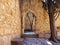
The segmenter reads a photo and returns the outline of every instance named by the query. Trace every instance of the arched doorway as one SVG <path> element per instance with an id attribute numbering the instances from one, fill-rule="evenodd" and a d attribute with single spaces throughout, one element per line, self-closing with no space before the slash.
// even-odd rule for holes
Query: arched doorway
<path id="1" fill-rule="evenodd" d="M 29 32 L 34 32 L 35 30 L 35 22 L 36 18 L 34 14 L 33 13 L 29 11 L 26 15 L 24 19 L 24 33 Z"/>

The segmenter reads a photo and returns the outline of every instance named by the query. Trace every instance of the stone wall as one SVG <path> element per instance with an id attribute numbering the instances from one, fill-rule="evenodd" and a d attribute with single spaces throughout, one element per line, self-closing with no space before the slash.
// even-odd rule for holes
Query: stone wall
<path id="1" fill-rule="evenodd" d="M 23 26 L 22 24 L 23 27 L 22 30 L 24 33 L 24 26 L 25 20 L 24 22 L 25 18 L 25 17 L 29 11 L 33 13 L 36 17 L 36 21 L 34 22 L 36 22 L 35 27 L 35 32 L 39 34 L 40 33 L 46 33 L 50 32 L 49 23 L 49 19 L 47 11 L 44 10 L 42 6 L 43 6 L 41 0 L 40 1 L 38 0 L 23 0 L 23 1 L 22 5 L 23 3 L 22 8 L 22 13 L 23 17 L 22 15 L 23 19 L 22 18 L 23 22 Z M 27 22 L 26 21 L 26 23 L 27 23 Z"/>
<path id="2" fill-rule="evenodd" d="M 16 38 L 21 36 L 21 17 L 20 19 L 21 16 L 20 15 L 19 2 L 18 0 L 0 0 L 0 45 L 10 45 L 12 43 L 10 43 L 12 39 Z"/>
<path id="3" fill-rule="evenodd" d="M 56 27 L 60 26 L 60 15 L 57 20 L 55 22 Z"/>
<path id="4" fill-rule="evenodd" d="M 44 10 L 42 2 L 42 0 L 23 0 L 22 7 L 21 5 L 22 9 L 21 8 L 22 12 L 22 22 L 23 20 L 22 27 L 23 25 L 22 30 L 23 34 L 24 32 L 24 30 L 25 26 L 24 28 L 25 23 L 24 25 L 25 21 L 25 17 L 27 14 L 28 12 L 29 14 L 29 11 L 33 13 L 36 17 L 36 19 L 35 24 L 36 22 L 35 27 L 35 32 L 39 34 L 40 33 L 44 33 L 42 34 L 49 33 L 50 33 L 50 27 L 49 18 L 48 11 Z M 56 27 L 60 26 L 60 15 L 56 21 L 55 20 L 55 25 Z M 27 23 L 27 22 L 26 21 L 26 23 Z"/>

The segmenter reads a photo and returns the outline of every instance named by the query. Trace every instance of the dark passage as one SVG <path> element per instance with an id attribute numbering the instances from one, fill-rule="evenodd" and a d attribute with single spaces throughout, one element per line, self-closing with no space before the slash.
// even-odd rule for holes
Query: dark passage
<path id="1" fill-rule="evenodd" d="M 24 31 L 25 33 L 28 32 L 33 32 L 33 30 L 29 29 L 25 29 Z"/>

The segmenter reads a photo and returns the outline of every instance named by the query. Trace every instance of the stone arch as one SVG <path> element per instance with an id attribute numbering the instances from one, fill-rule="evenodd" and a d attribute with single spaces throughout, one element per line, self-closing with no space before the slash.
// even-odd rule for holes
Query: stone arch
<path id="1" fill-rule="evenodd" d="M 30 31 L 28 32 L 33 31 L 35 30 L 35 25 L 36 17 L 34 13 L 30 11 L 28 12 L 27 12 L 24 18 L 24 32 L 26 31 Z"/>

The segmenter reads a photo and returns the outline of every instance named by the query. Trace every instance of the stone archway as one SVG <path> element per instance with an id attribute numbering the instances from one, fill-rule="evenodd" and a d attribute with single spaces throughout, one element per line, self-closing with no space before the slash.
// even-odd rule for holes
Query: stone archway
<path id="1" fill-rule="evenodd" d="M 35 28 L 35 20 L 36 18 L 34 14 L 30 11 L 26 14 L 26 15 L 24 19 L 24 32 L 34 32 Z"/>

